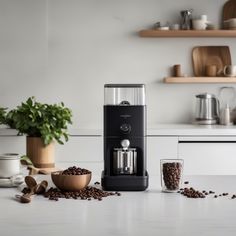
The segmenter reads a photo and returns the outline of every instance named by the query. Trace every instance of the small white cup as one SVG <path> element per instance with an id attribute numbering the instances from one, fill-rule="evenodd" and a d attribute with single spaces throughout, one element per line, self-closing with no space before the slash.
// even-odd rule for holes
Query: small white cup
<path id="1" fill-rule="evenodd" d="M 207 26 L 206 21 L 202 19 L 196 19 L 192 20 L 193 29 L 196 30 L 205 30 Z"/>
<path id="2" fill-rule="evenodd" d="M 227 65 L 226 67 L 225 65 L 223 72 L 225 76 L 230 77 L 235 77 L 236 75 L 236 65 Z"/>
<path id="3" fill-rule="evenodd" d="M 207 15 L 201 15 L 199 19 L 203 20 L 203 21 L 207 22 Z"/>
<path id="4" fill-rule="evenodd" d="M 20 159 L 19 154 L 11 153 L 8 153 L 4 154 L 0 154 L 0 178 L 9 178 L 20 173 Z"/>

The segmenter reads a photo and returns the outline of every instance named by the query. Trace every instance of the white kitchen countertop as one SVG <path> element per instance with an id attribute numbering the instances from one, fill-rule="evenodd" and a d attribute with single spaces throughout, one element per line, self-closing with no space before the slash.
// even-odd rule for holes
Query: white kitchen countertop
<path id="1" fill-rule="evenodd" d="M 11 236 L 28 235 L 41 236 L 48 235 L 52 236 L 77 235 L 89 236 L 96 235 L 117 235 L 115 236 L 133 235 L 137 236 L 150 235 L 170 236 L 173 235 L 180 236 L 184 235 L 219 236 L 225 235 L 230 236 L 236 236 L 236 230 L 235 218 L 236 212 L 236 199 L 232 200 L 230 196 L 222 197 L 216 199 L 211 195 L 204 199 L 189 199 L 177 193 L 161 193 L 159 177 L 155 176 L 150 179 L 150 186 L 148 190 L 144 192 L 122 192 L 122 196 L 113 196 L 105 198 L 101 201 L 94 200 L 90 201 L 83 200 L 61 199 L 57 202 L 49 200 L 41 196 L 36 196 L 30 204 L 22 204 L 14 200 L 14 195 L 18 193 L 17 189 L 5 188 L 0 188 L 0 227 L 2 236 Z M 190 181 L 190 185 L 200 190 L 213 190 L 218 193 L 229 192 L 231 195 L 236 192 L 235 181 L 236 183 L 236 176 L 189 176 L 184 179 Z M 99 177 L 94 177 L 91 183 L 95 181 L 100 181 Z M 45 176 L 40 176 L 40 179 L 45 179 Z"/>
<path id="2" fill-rule="evenodd" d="M 236 125 L 229 126 L 215 125 L 203 125 L 181 124 L 160 124 L 152 127 L 149 127 L 147 131 L 147 136 L 202 136 L 236 136 Z M 98 136 L 98 137 L 103 135 L 103 133 L 102 129 L 89 129 L 71 128 L 68 133 L 72 136 Z M 17 135 L 17 131 L 12 129 L 2 128 L 0 128 L 0 136 L 13 136 Z"/>
<path id="3" fill-rule="evenodd" d="M 202 125 L 182 124 L 161 124 L 154 127 L 148 129 L 148 136 L 235 136 L 236 134 L 236 125 L 229 126 L 217 125 Z"/>

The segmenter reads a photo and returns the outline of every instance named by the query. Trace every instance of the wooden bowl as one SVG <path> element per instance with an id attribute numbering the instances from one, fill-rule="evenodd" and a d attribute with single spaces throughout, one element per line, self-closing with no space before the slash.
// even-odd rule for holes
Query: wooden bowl
<path id="1" fill-rule="evenodd" d="M 62 171 L 51 172 L 51 177 L 53 182 L 56 186 L 58 188 L 63 191 L 77 191 L 82 189 L 86 187 L 90 183 L 92 174 L 93 173 L 81 175 L 62 175 Z"/>

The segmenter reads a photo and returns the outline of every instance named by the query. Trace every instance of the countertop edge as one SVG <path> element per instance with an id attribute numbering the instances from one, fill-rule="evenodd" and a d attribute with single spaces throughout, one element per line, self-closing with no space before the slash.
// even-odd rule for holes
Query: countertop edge
<path id="1" fill-rule="evenodd" d="M 220 125 L 208 126 L 204 125 L 200 126 L 201 125 L 181 124 L 161 124 L 154 127 L 149 127 L 147 131 L 147 137 L 170 136 L 236 136 L 236 126 L 224 126 Z M 69 130 L 69 134 L 71 137 L 82 136 L 87 137 L 85 136 L 92 137 L 102 137 L 103 133 L 102 129 L 93 129 L 87 128 L 89 129 L 74 128 L 70 128 Z M 17 130 L 4 127 L 0 127 L 0 136 L 17 136 L 18 134 Z"/>

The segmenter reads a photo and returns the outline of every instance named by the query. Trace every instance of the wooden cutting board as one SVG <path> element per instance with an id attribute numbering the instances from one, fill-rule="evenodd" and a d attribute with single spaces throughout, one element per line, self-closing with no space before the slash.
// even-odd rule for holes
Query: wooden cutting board
<path id="1" fill-rule="evenodd" d="M 230 0 L 226 2 L 223 7 L 223 23 L 226 20 L 233 18 L 236 18 L 236 0 Z"/>
<path id="2" fill-rule="evenodd" d="M 228 46 L 203 46 L 201 47 L 195 47 L 192 52 L 192 56 L 193 64 L 194 75 L 197 77 L 201 77 L 206 75 L 205 70 L 205 69 L 207 65 L 216 65 L 217 67 L 217 72 L 218 70 L 217 76 L 222 76 L 223 74 L 223 70 L 225 65 L 231 65 L 231 57 L 230 50 Z"/>

